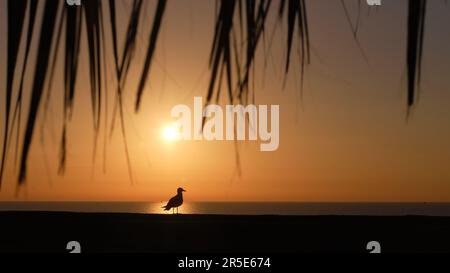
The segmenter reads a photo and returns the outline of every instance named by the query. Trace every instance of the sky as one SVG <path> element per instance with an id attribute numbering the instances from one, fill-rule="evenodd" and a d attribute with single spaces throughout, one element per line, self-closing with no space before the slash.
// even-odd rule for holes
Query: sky
<path id="1" fill-rule="evenodd" d="M 187 190 L 184 198 L 190 201 L 280 201 L 315 202 L 450 202 L 450 80 L 447 74 L 450 69 L 450 28 L 450 8 L 442 1 L 428 0 L 421 87 L 418 102 L 407 119 L 405 73 L 407 1 L 383 1 L 381 8 L 369 10 L 364 4 L 358 36 L 362 51 L 353 36 L 340 1 L 319 0 L 307 1 L 308 18 L 311 48 L 311 63 L 306 67 L 302 93 L 300 86 L 299 66 L 296 44 L 291 69 L 283 89 L 286 49 L 286 24 L 277 24 L 276 11 L 269 15 L 268 32 L 273 38 L 268 50 L 261 46 L 257 52 L 254 87 L 257 105 L 280 105 L 280 146 L 275 152 L 261 152 L 258 142 L 241 141 L 237 143 L 240 165 L 236 163 L 236 147 L 234 141 L 168 141 L 162 137 L 163 129 L 176 120 L 169 113 L 176 104 L 193 105 L 194 96 L 206 96 L 210 73 L 208 63 L 213 36 L 215 15 L 215 1 L 201 0 L 170 0 L 167 6 L 149 82 L 146 88 L 141 111 L 135 114 L 133 106 L 139 75 L 139 65 L 132 66 L 125 90 L 125 116 L 133 181 L 129 177 L 121 134 L 119 128 L 104 142 L 105 131 L 101 129 L 97 152 L 94 160 L 94 138 L 92 123 L 86 43 L 82 42 L 79 78 L 73 118 L 69 125 L 67 170 L 61 177 L 57 173 L 62 120 L 63 56 L 61 49 L 45 126 L 40 125 L 32 144 L 26 184 L 17 190 L 17 167 L 10 151 L 5 179 L 0 192 L 0 200 L 55 201 L 161 201 L 174 194 L 179 185 Z M 156 1 L 146 1 L 145 24 L 141 25 L 136 52 L 137 64 L 145 55 L 147 37 Z M 6 86 L 6 38 L 0 42 L 0 95 L 4 97 Z M 119 0 L 119 39 L 123 39 L 131 1 Z M 6 37 L 6 0 L 0 0 L 0 37 Z M 113 59 L 109 58 L 107 81 L 114 84 Z M 356 19 L 356 1 L 346 1 L 352 20 Z M 0 128 L 4 128 L 4 99 L 0 99 Z M 111 94 L 108 105 L 110 119 L 114 98 Z M 25 88 L 30 88 L 32 76 L 25 79 Z M 35 56 L 37 42 L 35 38 L 31 55 Z M 39 112 L 38 118 L 42 124 L 44 114 Z M 227 104 L 224 96 L 220 103 Z"/>

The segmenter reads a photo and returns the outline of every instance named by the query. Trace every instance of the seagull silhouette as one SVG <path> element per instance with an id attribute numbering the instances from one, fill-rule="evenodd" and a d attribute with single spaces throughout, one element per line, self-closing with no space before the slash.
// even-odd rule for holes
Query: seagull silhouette
<path id="1" fill-rule="evenodd" d="M 183 197 L 182 192 L 183 192 L 187 191 L 180 187 L 180 188 L 177 189 L 177 195 L 173 197 L 168 201 L 167 205 L 163 206 L 162 209 L 163 207 L 165 211 L 172 209 L 174 214 L 175 207 L 178 215 L 178 207 L 182 205 L 183 203 Z"/>

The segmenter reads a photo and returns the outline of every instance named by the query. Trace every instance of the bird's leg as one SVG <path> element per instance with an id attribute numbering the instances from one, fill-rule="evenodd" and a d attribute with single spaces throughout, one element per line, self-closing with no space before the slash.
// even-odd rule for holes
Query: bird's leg
<path id="1" fill-rule="evenodd" d="M 178 213 L 178 206 L 177 208 L 177 215 Z"/>

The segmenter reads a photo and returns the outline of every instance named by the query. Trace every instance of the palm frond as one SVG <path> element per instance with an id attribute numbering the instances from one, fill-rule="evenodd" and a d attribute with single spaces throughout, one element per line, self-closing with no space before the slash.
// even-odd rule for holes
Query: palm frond
<path id="1" fill-rule="evenodd" d="M 139 110 L 141 103 L 142 96 L 148 77 L 149 72 L 156 46 L 159 32 L 161 27 L 163 17 L 166 7 L 167 0 L 159 0 L 157 6 L 155 14 L 154 19 L 153 25 L 149 40 L 149 44 L 147 48 L 147 51 L 143 70 L 140 79 L 137 95 L 135 107 L 136 112 Z"/>
<path id="2" fill-rule="evenodd" d="M 26 125 L 25 134 L 22 146 L 22 154 L 20 163 L 19 178 L 19 184 L 24 182 L 26 177 L 28 156 L 32 140 L 34 129 L 39 108 L 43 91 L 44 84 L 46 77 L 48 68 L 50 53 L 50 47 L 48 46 L 48 42 L 53 40 L 55 24 L 56 24 L 56 16 L 60 1 L 46 0 L 44 12 L 41 26 L 39 43 L 33 85 L 31 92 L 31 97 L 27 122 Z"/>
<path id="3" fill-rule="evenodd" d="M 132 182 L 131 163 L 128 148 L 123 106 L 124 89 L 131 66 L 135 59 L 137 35 L 144 8 L 143 0 L 133 0 L 122 48 L 117 27 L 117 9 L 115 0 L 104 1 L 98 0 L 83 1 L 82 7 L 60 5 L 61 1 L 42 0 L 43 9 L 38 9 L 38 0 L 7 0 L 8 11 L 7 70 L 5 100 L 5 123 L 0 173 L 0 187 L 3 176 L 9 148 L 16 128 L 16 159 L 20 149 L 20 158 L 19 183 L 23 183 L 26 179 L 28 156 L 34 133 L 39 111 L 50 103 L 50 98 L 59 45 L 65 37 L 64 61 L 63 120 L 60 149 L 59 171 L 63 173 L 67 161 L 68 123 L 72 115 L 78 77 L 80 51 L 82 41 L 87 41 L 90 88 L 90 101 L 95 134 L 94 147 L 94 159 L 103 112 L 106 127 L 108 119 L 106 77 L 107 44 L 111 44 L 114 63 L 114 72 L 117 83 L 115 89 L 110 132 L 114 130 L 115 118 L 119 118 L 130 178 Z M 292 64 L 293 48 L 296 43 L 299 49 L 300 79 L 303 86 L 305 67 L 310 61 L 310 38 L 308 22 L 308 8 L 305 0 L 280 0 L 275 7 L 272 0 L 218 0 L 209 61 L 210 75 L 209 82 L 206 92 L 206 103 L 210 104 L 214 98 L 217 102 L 222 94 L 222 87 L 226 86 L 228 99 L 231 103 L 238 102 L 246 104 L 250 93 L 255 94 L 250 88 L 254 75 L 257 52 L 264 37 L 269 14 L 273 10 L 278 17 L 278 22 L 283 22 L 287 27 L 286 39 L 284 43 L 286 54 L 283 72 L 286 80 Z M 427 0 L 408 0 L 408 11 L 406 57 L 407 79 L 407 101 L 408 111 L 416 102 L 416 97 L 420 86 Z M 154 60 L 159 35 L 167 7 L 167 0 L 158 0 L 154 14 L 143 64 L 140 71 L 140 76 L 134 106 L 136 113 L 141 108 L 144 91 L 150 77 L 151 65 Z M 31 89 L 26 93 L 24 89 L 24 78 L 29 65 L 29 56 L 38 10 L 42 10 L 38 36 L 38 46 Z M 351 21 L 345 4 L 344 9 L 355 41 L 359 27 L 362 0 L 357 0 L 358 12 L 355 26 Z M 21 140 L 21 123 L 22 104 L 25 94 L 30 96 L 23 138 Z M 17 73 L 19 50 L 23 44 L 25 48 L 21 72 Z M 22 39 L 28 9 L 28 31 L 23 42 Z M 110 40 L 105 41 L 105 25 L 111 34 Z M 20 79 L 18 89 L 14 90 L 16 78 Z M 109 11 L 109 18 L 103 16 L 104 8 Z M 40 105 L 45 92 L 47 96 L 45 104 Z M 86 33 L 83 33 L 83 20 L 85 24 Z M 45 116 L 41 126 L 45 126 Z"/>
<path id="4" fill-rule="evenodd" d="M 421 74 L 423 45 L 424 35 L 425 19 L 427 0 L 409 0 L 408 7 L 408 20 L 407 27 L 408 25 L 407 36 L 407 83 L 407 103 L 408 109 L 414 105 L 416 93 L 421 80 Z"/>
<path id="5" fill-rule="evenodd" d="M 8 55 L 7 78 L 5 118 L 5 128 L 1 163 L 0 170 L 0 187 L 1 187 L 6 158 L 8 147 L 8 141 L 10 117 L 10 112 L 13 88 L 13 81 L 15 73 L 16 65 L 20 42 L 24 23 L 27 4 L 27 0 L 14 1 L 10 0 L 7 2 L 8 8 Z"/>

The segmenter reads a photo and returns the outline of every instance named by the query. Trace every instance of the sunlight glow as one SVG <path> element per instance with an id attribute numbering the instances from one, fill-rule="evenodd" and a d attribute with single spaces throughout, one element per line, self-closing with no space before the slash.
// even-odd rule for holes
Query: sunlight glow
<path id="1" fill-rule="evenodd" d="M 162 135 L 163 139 L 170 142 L 179 140 L 180 138 L 180 134 L 177 126 L 175 125 L 177 124 L 173 124 L 166 126 L 163 130 Z"/>

